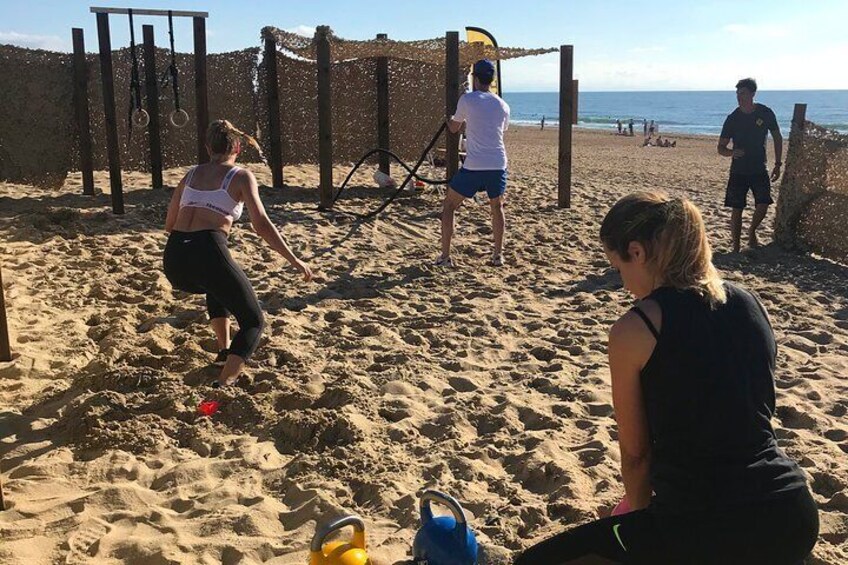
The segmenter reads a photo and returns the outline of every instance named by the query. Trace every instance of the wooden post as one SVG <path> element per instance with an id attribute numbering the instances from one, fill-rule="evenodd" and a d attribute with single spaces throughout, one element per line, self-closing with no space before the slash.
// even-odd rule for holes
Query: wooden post
<path id="1" fill-rule="evenodd" d="M 390 150 L 390 119 L 389 96 L 389 80 L 388 57 L 379 57 L 376 62 L 377 104 L 377 123 L 378 147 L 383 149 Z M 379 156 L 379 170 L 386 174 L 390 174 L 390 161 L 388 155 L 381 153 Z M 376 39 L 387 39 L 387 34 L 377 34 Z"/>
<path id="2" fill-rule="evenodd" d="M 108 159 L 109 164 L 111 199 L 114 214 L 124 214 L 123 192 L 122 187 L 120 154 L 117 127 L 114 91 L 114 82 L 108 14 L 100 13 L 96 15 L 98 34 L 101 75 Z"/>
<path id="3" fill-rule="evenodd" d="M 563 208 L 570 208 L 571 204 L 572 135 L 572 123 L 574 112 L 573 67 L 573 45 L 562 45 L 560 51 L 561 62 L 560 71 L 559 137 L 558 180 L 558 207 Z"/>
<path id="4" fill-rule="evenodd" d="M 330 30 L 329 26 L 318 26 L 316 30 L 318 115 L 318 130 L 320 181 L 320 207 L 327 209 L 331 207 L 333 199 L 333 169 L 332 126 L 332 110 L 331 55 L 328 34 Z"/>
<path id="5" fill-rule="evenodd" d="M 11 361 L 11 355 L 10 344 L 6 314 L 5 303 L 2 279 L 2 271 L 0 271 L 0 362 L 7 362 Z"/>
<path id="6" fill-rule="evenodd" d="M 805 126 L 807 105 L 803 103 L 795 103 L 794 108 L 790 132 L 790 138 L 794 135 L 802 134 Z"/>
<path id="7" fill-rule="evenodd" d="M 206 149 L 205 136 L 209 121 L 207 86 L 207 71 L 206 60 L 207 54 L 205 18 L 197 16 L 193 18 L 194 40 L 195 78 L 196 111 L 198 163 L 205 163 L 210 159 Z"/>
<path id="8" fill-rule="evenodd" d="M 150 117 L 149 128 L 149 153 L 152 181 L 152 187 L 156 189 L 163 188 L 162 154 L 161 147 L 159 103 L 158 78 L 156 70 L 155 57 L 154 29 L 152 25 L 143 25 L 145 80 L 145 93 L 147 105 L 147 111 Z"/>
<path id="9" fill-rule="evenodd" d="M 276 40 L 270 36 L 265 38 L 264 58 L 266 73 L 266 85 L 268 100 L 268 131 L 270 146 L 269 164 L 272 172 L 272 186 L 277 187 L 283 187 L 283 172 L 281 138 L 281 126 L 279 93 Z"/>
<path id="10" fill-rule="evenodd" d="M 578 106 L 579 84 L 579 80 L 573 80 L 572 99 L 573 112 L 572 115 L 572 124 L 577 125 L 579 120 L 578 113 Z"/>
<path id="11" fill-rule="evenodd" d="M 456 110 L 459 97 L 459 33 L 455 31 L 448 31 L 446 35 L 445 78 L 445 89 L 446 117 L 452 116 Z M 454 134 L 446 130 L 446 178 L 450 178 L 459 170 L 459 134 Z"/>
<path id="12" fill-rule="evenodd" d="M 88 89 L 88 82 L 89 74 L 85 56 L 84 35 L 83 28 L 72 28 L 73 50 L 74 86 L 74 103 L 76 111 L 77 128 L 79 139 L 79 146 L 80 170 L 82 174 L 83 188 L 83 195 L 94 195 L 93 164 Z"/>

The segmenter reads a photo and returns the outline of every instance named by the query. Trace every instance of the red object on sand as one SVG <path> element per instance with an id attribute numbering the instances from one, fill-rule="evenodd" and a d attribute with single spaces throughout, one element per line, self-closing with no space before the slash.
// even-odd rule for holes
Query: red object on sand
<path id="1" fill-rule="evenodd" d="M 216 401 L 203 401 L 198 406 L 198 412 L 205 416 L 211 416 L 217 412 L 220 407 L 220 402 Z"/>
<path id="2" fill-rule="evenodd" d="M 611 516 L 616 516 L 629 513 L 631 510 L 628 500 L 627 500 L 626 495 L 614 508 L 612 511 Z"/>

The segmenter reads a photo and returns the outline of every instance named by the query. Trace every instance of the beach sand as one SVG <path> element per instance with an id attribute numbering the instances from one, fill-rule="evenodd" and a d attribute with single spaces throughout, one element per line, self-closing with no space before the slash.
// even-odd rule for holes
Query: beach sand
<path id="1" fill-rule="evenodd" d="M 358 224 L 343 214 L 316 211 L 317 167 L 286 167 L 287 190 L 261 189 L 271 217 L 317 273 L 316 281 L 306 284 L 242 222 L 235 227 L 230 241 L 266 311 L 267 332 L 238 389 L 218 391 L 199 385 L 217 374 L 209 365 L 216 348 L 200 297 L 174 293 L 161 270 L 164 218 L 170 191 L 151 191 L 147 174 L 126 174 L 126 216 L 111 215 L 108 195 L 83 197 L 78 173 L 58 192 L 0 183 L 0 261 L 15 360 L 0 364 L 0 464 L 8 509 L 0 514 L 0 563 L 255 564 L 305 563 L 316 524 L 349 512 L 363 516 L 374 564 L 403 563 L 409 556 L 418 518 L 416 493 L 427 486 L 441 489 L 461 500 L 483 549 L 482 563 L 508 563 L 512 552 L 568 526 L 606 515 L 623 494 L 606 355 L 606 331 L 633 302 L 604 258 L 597 236 L 601 218 L 615 200 L 633 190 L 660 189 L 688 196 L 702 208 L 722 275 L 758 293 L 769 311 L 779 343 L 776 426 L 780 444 L 804 468 L 821 511 L 821 537 L 809 564 L 848 562 L 848 394 L 848 268 L 821 259 L 784 252 L 770 245 L 736 256 L 729 255 L 728 213 L 722 206 L 728 163 L 716 154 L 714 138 L 680 137 L 676 149 L 640 148 L 640 140 L 599 132 L 575 132 L 572 209 L 556 208 L 556 130 L 513 128 L 506 137 L 511 161 L 506 266 L 488 267 L 491 245 L 488 205 L 471 201 L 459 211 L 453 271 L 429 266 L 438 249 L 439 194 L 433 188 L 400 198 L 375 222 Z M 360 188 L 343 197 L 340 208 L 360 211 L 377 206 L 376 189 Z M 220 400 L 221 410 L 210 418 L 198 415 L 198 401 Z M 166 184 L 176 185 L 185 169 L 167 171 Z M 770 242 L 772 214 L 761 229 L 761 241 Z M 269 170 L 255 166 L 259 182 L 271 183 Z M 361 186 L 372 186 L 371 169 L 357 177 Z M 108 191 L 108 176 L 97 173 L 97 188 Z M 339 166 L 334 177 L 340 183 L 348 168 Z"/>

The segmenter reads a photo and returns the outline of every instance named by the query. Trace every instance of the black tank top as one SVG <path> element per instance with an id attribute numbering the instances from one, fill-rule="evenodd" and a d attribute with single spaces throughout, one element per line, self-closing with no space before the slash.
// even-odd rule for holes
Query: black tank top
<path id="1" fill-rule="evenodd" d="M 665 287 L 657 289 L 648 297 L 659 304 L 662 314 L 661 334 L 657 332 L 646 316 L 642 316 L 657 339 L 655 349 L 640 375 L 652 446 L 651 484 L 655 494 L 652 504 L 656 510 L 672 512 L 717 509 L 776 498 L 806 486 L 802 471 L 778 447 L 770 421 L 775 409 L 774 373 L 776 352 L 775 338 L 762 306 L 749 292 L 726 282 L 727 302 L 713 308 L 694 292 Z"/>

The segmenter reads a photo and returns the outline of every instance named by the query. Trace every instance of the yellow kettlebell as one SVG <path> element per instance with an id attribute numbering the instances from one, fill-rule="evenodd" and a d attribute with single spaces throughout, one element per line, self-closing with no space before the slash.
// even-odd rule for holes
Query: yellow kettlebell
<path id="1" fill-rule="evenodd" d="M 372 565 L 366 551 L 364 523 L 360 517 L 351 515 L 336 520 L 317 529 L 310 546 L 310 560 L 309 565 Z M 355 531 L 351 542 L 331 542 L 324 545 L 324 540 L 330 533 L 347 526 L 353 526 Z"/>

